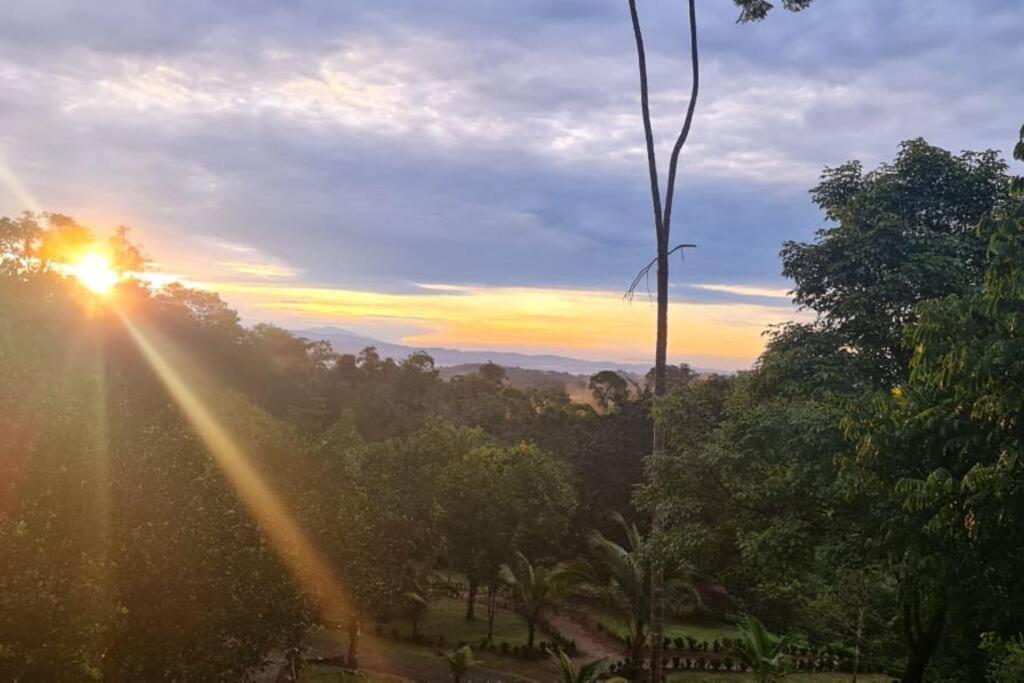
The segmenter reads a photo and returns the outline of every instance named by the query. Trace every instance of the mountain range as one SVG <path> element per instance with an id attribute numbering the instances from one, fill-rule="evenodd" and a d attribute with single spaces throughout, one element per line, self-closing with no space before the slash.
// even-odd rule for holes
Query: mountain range
<path id="1" fill-rule="evenodd" d="M 443 367 L 474 365 L 492 362 L 507 368 L 519 368 L 588 376 L 604 370 L 613 370 L 642 376 L 651 368 L 651 364 L 588 360 L 549 354 L 529 354 L 514 352 L 465 350 L 436 347 L 416 347 L 391 343 L 354 333 L 345 329 L 333 327 L 316 327 L 293 331 L 306 339 L 328 341 L 336 352 L 356 354 L 368 346 L 374 346 L 381 356 L 400 360 L 417 351 L 424 351 L 433 358 L 436 366 Z M 698 373 L 732 374 L 731 372 L 707 368 L 694 368 Z"/>

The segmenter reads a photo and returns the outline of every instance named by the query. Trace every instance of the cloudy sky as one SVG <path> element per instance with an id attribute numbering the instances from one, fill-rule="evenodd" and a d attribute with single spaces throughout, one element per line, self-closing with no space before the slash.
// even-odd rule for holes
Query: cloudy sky
<path id="1" fill-rule="evenodd" d="M 163 2 L 156 0 L 9 0 L 0 7 L 0 215 L 41 209 L 74 215 L 102 232 L 117 224 L 129 224 L 161 272 L 218 289 L 251 322 L 273 320 L 294 328 L 329 325 L 412 345 L 554 352 L 590 358 L 645 362 L 650 356 L 653 307 L 643 298 L 627 305 L 620 292 L 652 254 L 652 230 L 638 106 L 634 49 L 625 0 L 278 0 Z M 694 130 L 682 161 L 674 238 L 699 244 L 673 272 L 672 358 L 712 367 L 746 367 L 759 351 L 765 326 L 800 316 L 787 300 L 777 254 L 783 240 L 807 240 L 823 220 L 806 195 L 823 167 L 858 157 L 870 166 L 891 158 L 901 140 L 919 136 L 950 149 L 1008 148 L 1024 116 L 1022 1 L 1005 0 L 820 0 L 800 15 L 777 11 L 763 24 L 738 26 L 732 0 L 698 0 L 704 79 Z M 640 0 L 650 54 L 657 131 L 664 161 L 690 92 L 683 0 Z"/>

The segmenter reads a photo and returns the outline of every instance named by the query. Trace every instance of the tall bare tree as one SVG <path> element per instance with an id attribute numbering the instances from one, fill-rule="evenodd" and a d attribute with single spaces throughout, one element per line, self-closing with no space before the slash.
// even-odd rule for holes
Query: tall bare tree
<path id="1" fill-rule="evenodd" d="M 636 0 L 628 0 L 638 59 L 642 116 L 645 138 L 656 239 L 657 255 L 633 280 L 626 295 L 631 297 L 637 286 L 648 277 L 651 269 L 655 268 L 657 288 L 657 327 L 655 357 L 654 388 L 655 404 L 665 392 L 667 359 L 669 259 L 672 253 L 696 246 L 689 243 L 670 247 L 672 212 L 679 156 L 689 136 L 697 103 L 700 71 L 696 14 L 696 0 L 687 0 L 689 17 L 690 56 L 692 75 L 691 94 L 683 123 L 670 155 L 664 201 L 662 201 L 650 108 L 646 54 Z M 650 658 L 651 680 L 658 683 L 663 679 L 664 577 L 662 564 L 656 553 L 651 578 L 651 651 Z M 739 22 L 759 21 L 765 18 L 774 5 L 768 0 L 733 0 L 740 10 Z M 654 421 L 652 485 L 657 490 L 659 463 L 666 445 Z M 652 517 L 652 538 L 657 540 L 662 524 L 662 515 L 656 502 Z M 782 0 L 782 5 L 791 12 L 805 9 L 814 0 Z"/>
<path id="2" fill-rule="evenodd" d="M 695 0 L 688 0 L 692 75 L 691 95 L 682 127 L 671 152 L 664 203 L 662 203 L 653 131 L 651 120 L 645 46 L 635 0 L 628 0 L 636 45 L 640 80 L 641 107 L 647 153 L 656 238 L 657 254 L 655 261 L 644 268 L 630 286 L 630 294 L 649 272 L 652 265 L 656 267 L 657 299 L 657 327 L 655 357 L 654 390 L 655 402 L 665 393 L 668 332 L 669 257 L 672 252 L 693 245 L 679 245 L 674 249 L 670 248 L 670 232 L 675 184 L 679 155 L 689 135 L 694 115 L 699 89 L 699 58 Z M 662 681 L 662 648 L 664 628 L 664 575 L 662 563 L 657 557 L 651 569 L 651 681 Z M 653 456 L 656 465 L 650 470 L 657 476 L 658 462 L 665 448 L 655 420 L 653 440 Z M 656 503 L 652 523 L 652 538 L 657 539 L 661 526 L 661 514 Z"/>

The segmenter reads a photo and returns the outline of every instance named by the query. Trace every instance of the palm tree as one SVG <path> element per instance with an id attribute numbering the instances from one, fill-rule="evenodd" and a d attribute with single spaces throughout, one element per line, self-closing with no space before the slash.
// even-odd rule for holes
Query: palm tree
<path id="1" fill-rule="evenodd" d="M 511 564 L 505 564 L 500 567 L 499 578 L 513 590 L 517 613 L 525 620 L 528 630 L 527 648 L 533 650 L 536 627 L 543 612 L 554 604 L 562 589 L 559 571 L 535 566 L 520 552 L 516 551 Z"/>
<path id="2" fill-rule="evenodd" d="M 563 567 L 561 571 L 568 581 L 587 586 L 602 593 L 620 615 L 626 625 L 631 645 L 631 659 L 635 667 L 642 664 L 650 624 L 652 560 L 645 550 L 645 541 L 635 525 L 627 522 L 620 514 L 614 513 L 610 516 L 623 529 L 627 542 L 624 547 L 595 530 L 588 539 L 592 560 L 572 563 Z M 699 597 L 692 584 L 687 580 L 688 572 L 684 566 L 678 565 L 664 567 L 664 596 L 667 605 L 680 605 L 683 595 L 691 595 L 699 602 Z"/>
<path id="3" fill-rule="evenodd" d="M 782 650 L 793 640 L 789 636 L 779 637 L 772 635 L 756 617 L 747 616 L 740 626 L 740 636 L 738 645 L 734 648 L 733 653 L 739 661 L 752 671 L 758 683 L 774 683 L 783 679 L 791 668 Z"/>
<path id="4" fill-rule="evenodd" d="M 439 653 L 448 662 L 454 683 L 460 683 L 469 670 L 478 663 L 470 647 L 464 646 L 460 648 L 446 652 Z"/>
<path id="5" fill-rule="evenodd" d="M 577 669 L 573 662 L 562 650 L 558 650 L 554 655 L 559 668 L 560 678 L 560 683 L 595 683 L 605 671 L 605 659 L 595 660 L 585 664 Z"/>

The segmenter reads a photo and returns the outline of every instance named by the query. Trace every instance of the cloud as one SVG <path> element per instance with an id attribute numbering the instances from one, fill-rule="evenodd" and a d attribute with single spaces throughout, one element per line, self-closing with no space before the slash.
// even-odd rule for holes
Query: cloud
<path id="1" fill-rule="evenodd" d="M 0 215 L 31 207 L 68 212 L 95 226 L 127 224 L 167 271 L 201 281 L 280 280 L 291 286 L 423 296 L 443 292 L 408 284 L 617 292 L 652 257 L 653 239 L 631 32 L 624 4 L 616 0 L 455 1 L 384 0 L 371 3 L 276 2 L 224 3 L 53 0 L 0 7 L 0 148 L 5 166 L 0 183 Z M 892 157 L 900 140 L 920 135 L 951 149 L 1006 147 L 1013 138 L 1024 102 L 1017 71 L 1024 49 L 1013 30 L 1024 22 L 1024 4 L 1010 0 L 930 5 L 914 1 L 830 0 L 795 16 L 779 11 L 764 24 L 736 26 L 734 5 L 723 0 L 700 7 L 704 75 L 695 125 L 682 162 L 674 237 L 700 247 L 672 265 L 676 293 L 701 306 L 748 303 L 754 289 L 783 290 L 777 255 L 781 241 L 808 239 L 823 220 L 805 193 L 822 167 L 861 157 L 868 166 Z M 648 40 L 656 131 L 662 162 L 679 127 L 689 88 L 684 15 L 675 4 L 646 3 L 642 10 Z M 732 290 L 691 286 L 726 282 Z"/>
<path id="2" fill-rule="evenodd" d="M 715 292 L 721 292 L 743 296 L 777 298 L 789 300 L 791 297 L 789 289 L 751 286 L 731 284 L 691 284 L 690 287 L 697 289 Z"/>

